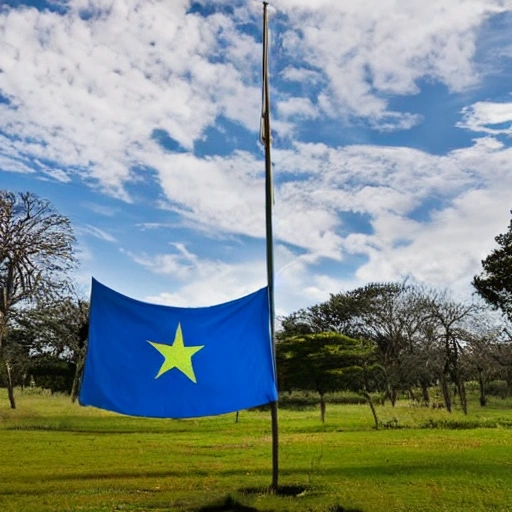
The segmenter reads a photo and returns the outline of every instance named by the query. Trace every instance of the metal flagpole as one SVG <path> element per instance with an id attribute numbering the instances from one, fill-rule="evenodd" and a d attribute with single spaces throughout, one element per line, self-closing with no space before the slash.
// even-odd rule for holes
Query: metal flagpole
<path id="1" fill-rule="evenodd" d="M 262 103 L 262 115 L 260 137 L 265 149 L 265 191 L 266 213 L 266 239 L 267 273 L 270 309 L 271 335 L 273 347 L 274 371 L 276 371 L 275 340 L 274 334 L 275 330 L 274 281 L 273 240 L 272 214 L 273 206 L 273 188 L 271 154 L 270 106 L 268 66 L 268 21 L 267 10 L 268 2 L 263 1 L 263 48 L 262 71 L 263 92 Z M 278 488 L 278 401 L 271 402 L 272 448 L 272 477 L 271 492 L 277 492 Z"/>

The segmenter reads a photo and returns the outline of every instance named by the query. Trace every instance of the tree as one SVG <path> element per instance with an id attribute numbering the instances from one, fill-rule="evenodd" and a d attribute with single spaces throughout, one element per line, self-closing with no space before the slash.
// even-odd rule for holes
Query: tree
<path id="1" fill-rule="evenodd" d="M 370 286 L 350 291 L 331 295 L 328 301 L 300 310 L 280 319 L 281 323 L 281 330 L 277 335 L 277 339 L 285 338 L 290 336 L 328 332 L 340 333 L 356 338 L 361 330 L 361 313 L 366 310 L 369 302 L 373 297 L 373 287 L 378 285 L 368 285 Z"/>
<path id="2" fill-rule="evenodd" d="M 4 190 L 0 192 L 0 366 L 5 368 L 9 401 L 12 409 L 16 407 L 13 389 L 14 385 L 12 377 L 13 359 L 5 349 L 4 341 L 10 324 L 20 306 L 35 300 L 52 297 L 62 292 L 68 285 L 67 273 L 76 263 L 73 251 L 74 238 L 69 219 L 57 213 L 49 201 L 43 199 L 29 192 L 16 194 Z"/>
<path id="3" fill-rule="evenodd" d="M 332 332 L 327 332 L 316 334 L 308 334 L 286 338 L 276 344 L 277 363 L 279 387 L 284 390 L 304 390 L 318 392 L 320 399 L 320 419 L 324 423 L 326 410 L 325 393 L 340 390 L 349 390 L 364 393 L 368 390 L 368 381 L 373 368 L 373 360 L 374 348 L 362 341 L 349 338 L 341 334 Z"/>
<path id="4" fill-rule="evenodd" d="M 462 364 L 464 351 L 467 350 L 468 341 L 471 337 L 471 323 L 478 309 L 475 303 L 466 304 L 453 300 L 447 291 L 431 291 L 428 299 L 427 306 L 430 313 L 425 319 L 426 329 L 424 329 L 427 338 L 431 336 L 442 354 L 441 363 L 438 376 L 445 405 L 448 412 L 452 412 L 452 401 L 449 386 L 450 381 L 455 385 L 464 414 L 467 414 L 467 403 L 464 368 Z"/>
<path id="5" fill-rule="evenodd" d="M 512 321 L 512 219 L 507 232 L 494 237 L 500 247 L 494 250 L 482 261 L 483 273 L 474 277 L 472 283 L 479 295 L 494 308 L 500 310 L 505 314 L 509 321 Z"/>
<path id="6" fill-rule="evenodd" d="M 4 356 L 6 360 L 10 361 L 10 378 L 14 386 L 21 386 L 22 388 L 26 385 L 31 361 L 30 352 L 32 344 L 32 340 L 28 337 L 24 331 L 16 326 L 9 329 L 4 337 L 3 346 Z M 7 386 L 7 377 L 0 371 L 0 386 Z"/>
<path id="7" fill-rule="evenodd" d="M 79 382 L 82 373 L 85 357 L 86 343 L 88 331 L 89 303 L 73 295 L 68 295 L 54 300 L 35 303 L 35 307 L 25 309 L 18 315 L 16 323 L 19 327 L 18 330 L 23 333 L 24 338 L 31 341 L 30 347 L 33 365 L 37 361 L 44 361 L 47 369 L 51 370 L 52 366 L 49 362 L 54 361 L 53 366 L 58 370 L 66 365 L 73 370 L 70 388 L 58 390 L 71 393 L 72 401 L 76 400 Z M 51 383 L 51 374 L 47 381 Z"/>
<path id="8" fill-rule="evenodd" d="M 410 389 L 413 384 L 409 378 L 405 378 L 411 373 L 407 371 L 414 355 L 416 346 L 415 342 L 424 314 L 420 305 L 421 291 L 415 287 L 406 283 L 378 283 L 368 285 L 353 292 L 364 298 L 363 306 L 360 315 L 358 330 L 358 336 L 367 339 L 373 340 L 377 345 L 380 361 L 386 373 L 386 396 L 394 406 L 400 389 L 405 390 Z"/>
<path id="9" fill-rule="evenodd" d="M 376 345 L 381 365 L 385 369 L 386 383 L 386 395 L 394 406 L 399 389 L 411 389 L 414 379 L 419 380 L 418 374 L 409 369 L 414 350 L 418 347 L 416 342 L 425 312 L 423 307 L 424 303 L 422 290 L 407 283 L 372 283 L 357 289 L 332 295 L 328 301 L 299 311 L 281 320 L 282 330 L 278 337 L 285 338 L 289 336 L 330 331 L 342 333 L 353 338 L 370 340 Z M 429 381 L 423 372 L 421 376 L 422 389 L 426 389 Z M 424 391 L 424 396 L 428 399 L 428 392 Z M 404 381 L 405 376 L 411 377 Z"/>
<path id="10" fill-rule="evenodd" d="M 477 345 L 482 349 L 486 346 L 478 343 L 478 337 L 484 334 L 475 315 L 480 308 L 476 303 L 467 304 L 454 301 L 447 291 L 431 290 L 414 284 L 404 283 L 373 283 L 350 291 L 332 295 L 328 301 L 299 311 L 283 319 L 278 339 L 286 339 L 290 336 L 306 336 L 328 331 L 342 333 L 353 338 L 367 340 L 375 345 L 377 359 L 384 372 L 386 387 L 384 398 L 389 398 L 394 406 L 399 392 L 408 392 L 409 396 L 416 400 L 415 388 L 420 387 L 422 403 L 428 405 L 430 401 L 429 389 L 437 380 L 440 384 L 444 402 L 448 412 L 452 411 L 452 387 L 454 386 L 464 412 L 468 413 L 465 382 L 471 372 L 476 373 L 481 384 L 481 400 L 485 403 L 485 387 L 494 374 L 487 365 L 483 366 L 484 358 L 478 359 Z M 512 365 L 506 382 L 512 382 Z M 470 356 L 481 365 L 470 364 Z M 505 346 L 499 345 L 500 352 L 505 352 Z"/>
<path id="11" fill-rule="evenodd" d="M 470 371 L 472 372 L 478 383 L 479 387 L 479 402 L 482 407 L 486 406 L 487 402 L 486 390 L 490 382 L 500 376 L 500 364 L 496 360 L 501 361 L 498 342 L 501 333 L 497 330 L 489 330 L 486 332 L 482 329 L 475 329 L 471 332 L 469 332 L 466 340 L 467 346 L 466 361 Z"/>

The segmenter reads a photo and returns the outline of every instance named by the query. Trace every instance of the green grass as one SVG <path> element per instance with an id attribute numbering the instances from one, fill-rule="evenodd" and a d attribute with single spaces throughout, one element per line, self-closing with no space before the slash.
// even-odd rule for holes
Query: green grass
<path id="1" fill-rule="evenodd" d="M 9 410 L 5 390 L 0 390 L 0 511 L 189 511 L 212 510 L 301 511 L 333 512 L 348 511 L 512 511 L 512 406 L 512 402 L 495 399 L 484 410 L 472 403 L 469 415 L 409 406 L 404 400 L 395 407 L 377 406 L 383 430 L 375 431 L 369 406 L 364 405 L 328 405 L 325 425 L 320 423 L 318 410 L 313 407 L 280 410 L 280 483 L 292 494 L 275 496 L 264 492 L 271 479 L 271 439 L 269 413 L 265 411 L 243 411 L 237 424 L 234 414 L 194 420 L 160 420 L 126 417 L 72 404 L 67 397 L 46 395 L 27 391 L 17 393 L 18 409 Z"/>

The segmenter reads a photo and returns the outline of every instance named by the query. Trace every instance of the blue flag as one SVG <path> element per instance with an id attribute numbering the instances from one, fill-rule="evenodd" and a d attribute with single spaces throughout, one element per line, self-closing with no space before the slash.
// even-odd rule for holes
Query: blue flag
<path id="1" fill-rule="evenodd" d="M 79 399 L 81 403 L 129 415 L 149 417 L 180 418 L 214 415 L 236 411 L 276 401 L 277 397 L 270 331 L 268 287 L 247 296 L 224 304 L 200 308 L 181 308 L 149 304 L 129 298 L 110 289 L 93 279 L 92 286 L 88 348 Z"/>

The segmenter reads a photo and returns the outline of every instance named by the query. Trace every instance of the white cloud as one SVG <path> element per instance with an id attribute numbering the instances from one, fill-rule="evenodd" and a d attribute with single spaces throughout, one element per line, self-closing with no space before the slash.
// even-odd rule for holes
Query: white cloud
<path id="1" fill-rule="evenodd" d="M 297 97 L 293 97 L 283 101 L 279 101 L 277 104 L 277 108 L 281 116 L 287 118 L 297 116 L 304 118 L 313 118 L 318 116 L 318 112 L 311 102 L 308 98 Z"/>
<path id="2" fill-rule="evenodd" d="M 312 263 L 323 257 L 341 261 L 346 253 L 363 253 L 375 257 L 376 251 L 388 251 L 383 254 L 406 252 L 400 245 L 405 239 L 411 247 L 423 231 L 429 232 L 429 226 L 445 208 L 454 208 L 459 199 L 477 190 L 492 191 L 497 181 L 504 190 L 509 182 L 508 150 L 489 138 L 477 140 L 472 147 L 454 151 L 445 156 L 437 156 L 413 149 L 370 146 L 352 146 L 333 148 L 320 144 L 297 144 L 293 150 L 274 152 L 280 182 L 285 177 L 301 177 L 293 181 L 287 179 L 277 186 L 274 225 L 276 239 L 305 250 Z M 218 231 L 260 238 L 264 237 L 262 162 L 248 154 L 238 153 L 232 156 L 201 159 L 187 154 L 169 155 L 168 163 L 169 172 L 161 173 L 162 186 L 174 208 L 191 221 Z M 348 234 L 342 218 L 343 213 L 366 214 L 375 233 L 358 238 Z M 495 202 L 493 225 L 498 225 L 508 211 L 505 197 L 501 195 Z M 432 211 L 431 201 L 440 204 L 429 219 L 417 221 L 410 217 L 418 207 Z M 473 203 L 473 215 L 478 217 L 480 205 Z M 455 217 L 448 216 L 443 222 L 448 226 L 454 222 Z M 482 216 L 481 227 L 489 226 L 489 218 Z M 457 237 L 450 237 L 442 243 L 448 247 Z M 422 253 L 426 259 L 432 259 L 432 254 Z M 440 227 L 434 234 L 443 232 Z"/>
<path id="3" fill-rule="evenodd" d="M 325 75 L 336 103 L 330 105 L 337 111 L 371 118 L 376 125 L 385 118 L 384 129 L 407 129 L 415 117 L 402 119 L 402 114 L 388 111 L 387 95 L 417 94 L 419 79 L 429 78 L 445 84 L 453 91 L 459 91 L 475 84 L 479 79 L 478 71 L 473 61 L 480 26 L 489 16 L 512 8 L 512 3 L 495 0 L 439 0 L 421 2 L 406 0 L 377 2 L 369 0 L 355 2 L 322 0 L 312 2 L 304 0 L 281 0 L 279 6 L 289 17 L 290 27 L 284 38 L 284 51 L 298 62 L 296 72 L 287 67 L 285 75 L 293 79 L 301 76 L 305 61 L 310 68 Z"/>
<path id="4" fill-rule="evenodd" d="M 312 70 L 304 68 L 294 67 L 289 66 L 282 70 L 281 75 L 284 79 L 297 82 L 304 83 L 310 83 L 314 84 L 322 80 L 322 75 L 317 71 Z"/>
<path id="5" fill-rule="evenodd" d="M 33 9 L 4 9 L 0 15 L 0 91 L 12 104 L 0 104 L 0 131 L 17 136 L 1 152 L 5 170 L 26 171 L 34 158 L 54 162 L 61 168 L 72 168 L 111 193 L 128 201 L 124 183 L 137 179 L 135 167 L 148 165 L 148 154 L 155 151 L 150 136 L 154 129 L 164 130 L 185 148 L 191 149 L 221 114 L 256 132 L 259 118 L 259 42 L 238 29 L 237 22 L 255 19 L 255 6 L 235 5 L 234 15 L 214 14 L 206 18 L 186 13 L 190 2 L 137 2 L 126 0 L 107 3 L 72 0 L 65 15 Z M 327 87 L 315 98 L 283 98 L 278 103 L 283 119 L 277 119 L 285 136 L 296 132 L 286 119 L 295 116 L 316 117 L 318 105 L 328 117 L 347 114 L 369 117 L 374 128 L 385 131 L 409 129 L 420 120 L 414 113 L 389 111 L 386 98 L 391 94 L 415 94 L 418 80 L 428 78 L 441 81 L 454 91 L 474 84 L 479 78 L 473 62 L 478 27 L 492 14 L 512 8 L 509 3 L 496 0 L 438 0 L 430 2 L 344 2 L 281 0 L 278 8 L 287 14 L 288 31 L 283 34 L 281 51 L 295 61 L 281 72 L 289 80 L 306 80 L 310 84 L 325 83 Z M 91 17 L 79 17 L 85 8 Z"/>
<path id="6" fill-rule="evenodd" d="M 422 116 L 409 113 L 388 112 L 371 121 L 372 128 L 382 132 L 390 132 L 400 130 L 407 130 L 422 122 Z"/>
<path id="7" fill-rule="evenodd" d="M 456 125 L 475 132 L 481 132 L 496 135 L 501 134 L 512 135 L 512 103 L 478 102 L 468 107 L 466 107 L 462 110 L 463 120 Z M 505 125 L 501 127 L 492 127 L 495 125 Z"/>
<path id="8" fill-rule="evenodd" d="M 411 274 L 418 281 L 442 288 L 450 288 L 468 295 L 471 291 L 470 283 L 472 276 L 481 271 L 480 262 L 490 251 L 494 244 L 494 236 L 506 229 L 507 207 L 510 203 L 508 193 L 498 187 L 492 190 L 473 190 L 457 198 L 450 207 L 435 214 L 431 223 L 413 223 L 404 229 L 392 222 L 387 223 L 382 219 L 373 238 L 379 243 L 378 249 L 368 250 L 369 262 L 359 268 L 356 274 L 359 279 L 366 281 L 399 280 Z M 403 232 L 410 243 L 404 246 L 393 247 L 392 243 Z M 389 238 L 389 233 L 395 232 L 395 237 Z"/>
<path id="9" fill-rule="evenodd" d="M 370 146 L 353 146 L 330 148 L 322 144 L 298 144 L 293 151 L 276 151 L 276 167 L 283 176 L 297 176 L 299 180 L 282 182 L 277 188 L 274 225 L 279 262 L 276 266 L 276 293 L 281 313 L 328 298 L 329 293 L 375 281 L 401 279 L 411 275 L 418 281 L 442 287 L 452 287 L 469 293 L 471 277 L 479 271 L 480 260 L 491 250 L 494 236 L 506 227 L 510 203 L 509 191 L 512 187 L 512 178 L 508 164 L 512 150 L 488 137 L 476 140 L 472 147 L 456 150 L 444 156 L 435 156 L 414 149 Z M 256 168 L 261 164 L 247 155 L 201 160 L 185 155 L 171 166 L 173 173 L 164 189 L 187 210 L 184 214 L 228 232 L 263 237 L 262 183 Z M 228 300 L 256 288 L 265 272 L 262 261 L 241 259 L 239 263 L 231 261 L 229 257 L 219 260 L 202 259 L 186 250 L 185 246 L 176 245 L 175 253 L 155 256 L 135 256 L 136 261 L 155 271 L 181 280 L 176 292 L 161 297 L 168 304 L 205 303 L 203 290 L 207 289 L 212 302 Z M 352 213 L 367 215 L 371 233 L 358 233 L 346 228 L 343 215 Z M 343 271 L 345 258 L 360 255 L 369 259 L 350 277 Z M 322 257 L 335 261 L 341 270 L 339 279 L 321 269 Z M 242 158 L 246 172 L 238 175 L 239 183 L 228 170 L 237 166 L 238 158 Z M 254 208 L 244 207 L 231 194 L 253 200 Z M 229 177 L 229 186 L 220 178 L 210 181 L 223 168 Z M 178 192 L 183 188 L 197 191 L 194 199 Z M 417 208 L 423 208 L 425 212 L 419 219 L 414 217 Z M 224 195 L 215 201 L 217 183 Z M 191 180 L 185 188 L 183 180 Z M 290 244 L 286 249 L 280 242 Z"/>
<path id="10" fill-rule="evenodd" d="M 188 280 L 196 274 L 199 278 L 213 269 L 211 268 L 220 265 L 214 262 L 201 262 L 198 257 L 187 250 L 185 244 L 181 243 L 172 244 L 175 248 L 177 252 L 170 254 L 159 254 L 152 256 L 145 254 L 139 255 L 128 252 L 127 253 L 133 260 L 149 269 L 153 272 L 165 275 L 171 275 L 176 279 L 183 281 Z"/>
<path id="11" fill-rule="evenodd" d="M 33 169 L 28 165 L 22 161 L 15 158 L 10 158 L 0 154 L 0 168 L 5 171 L 12 172 L 27 174 L 31 174 L 35 173 L 34 169 Z"/>
<path id="12" fill-rule="evenodd" d="M 31 9 L 6 9 L 0 15 L 0 36 L 5 52 L 0 52 L 0 90 L 13 104 L 0 104 L 0 131 L 17 138 L 9 143 L 13 151 L 0 150 L 4 159 L 15 153 L 29 159 L 43 159 L 58 163 L 60 167 L 73 167 L 114 195 L 129 199 L 123 187 L 125 182 L 135 179 L 134 167 L 146 165 L 146 154 L 154 149 L 150 136 L 154 129 L 165 130 L 184 147 L 191 148 L 220 114 L 257 130 L 260 93 L 251 81 L 257 77 L 244 71 L 256 61 L 255 41 L 236 33 L 233 21 L 226 16 L 216 15 L 206 19 L 185 13 L 189 2 L 146 2 L 136 5 L 128 0 L 105 5 L 71 1 L 66 15 Z M 85 20 L 78 16 L 82 9 L 94 11 L 97 15 Z M 213 60 L 222 50 L 228 50 L 225 58 Z"/>
<path id="13" fill-rule="evenodd" d="M 206 306 L 225 302 L 253 292 L 266 285 L 266 267 L 263 258 L 249 260 L 239 263 L 218 261 L 200 258 L 196 255 L 189 252 L 182 246 L 177 248 L 177 253 L 158 255 L 154 258 L 131 255 L 134 260 L 145 265 L 154 272 L 178 277 L 183 284 L 176 286 L 176 291 L 162 293 L 145 297 L 145 301 L 176 306 Z M 323 274 L 312 276 L 310 270 L 311 259 L 307 254 L 298 255 L 281 245 L 276 243 L 275 252 L 275 283 L 276 315 L 281 316 L 303 306 L 305 301 L 312 303 L 326 300 L 331 290 L 338 290 L 345 282 Z"/>
<path id="14" fill-rule="evenodd" d="M 54 180 L 58 181 L 62 183 L 67 183 L 71 182 L 70 176 L 64 170 L 60 169 L 50 168 L 46 166 L 42 166 L 41 171 L 44 175 Z"/>
<path id="15" fill-rule="evenodd" d="M 88 235 L 96 238 L 101 240 L 113 243 L 117 241 L 115 237 L 103 230 L 95 226 L 89 225 L 88 224 L 79 227 L 78 230 L 80 233 Z"/>
<path id="16" fill-rule="evenodd" d="M 164 292 L 157 296 L 149 296 L 144 300 L 176 306 L 206 306 L 226 302 L 251 293 L 266 285 L 266 278 L 265 263 L 263 259 L 229 264 L 223 261 L 200 258 L 190 253 L 182 246 L 177 246 L 178 254 L 162 254 L 152 257 L 131 255 L 137 262 L 141 263 L 154 272 L 161 274 L 171 275 L 183 282 L 175 292 Z"/>
<path id="17" fill-rule="evenodd" d="M 342 223 L 328 223 L 324 218 L 320 223 L 331 237 L 335 237 L 338 257 L 344 254 L 362 254 L 370 259 L 355 272 L 356 283 L 401 279 L 409 275 L 432 285 L 459 288 L 469 293 L 471 277 L 480 270 L 480 261 L 491 249 L 495 235 L 506 228 L 510 205 L 510 193 L 512 178 L 508 164 L 511 151 L 487 138 L 468 148 L 455 151 L 445 156 L 434 156 L 406 148 L 387 148 L 357 146 L 335 149 L 319 145 L 304 145 L 297 148 L 298 152 L 278 156 L 282 167 L 301 163 L 299 171 L 311 174 L 313 178 L 285 185 L 293 190 L 285 201 L 300 204 L 305 212 L 312 208 L 323 208 L 335 220 L 337 212 L 350 211 L 368 214 L 373 233 L 353 233 L 344 236 L 340 230 Z M 293 215 L 288 214 L 282 217 L 299 240 L 305 231 L 293 226 Z M 307 245 L 313 254 L 325 254 L 325 245 L 318 242 Z M 417 220 L 410 216 L 422 205 L 430 215 Z M 312 279 L 316 272 L 311 267 Z"/>
<path id="18" fill-rule="evenodd" d="M 277 243 L 275 253 L 276 270 L 275 275 L 275 286 L 276 316 L 282 316 L 300 308 L 327 300 L 331 293 L 335 293 L 345 289 L 350 289 L 360 284 L 349 277 L 341 277 L 337 278 L 322 271 L 317 259 L 310 253 L 297 254 L 284 246 Z"/>
<path id="19" fill-rule="evenodd" d="M 143 231 L 148 230 L 167 229 L 176 227 L 176 225 L 174 224 L 165 223 L 151 222 L 145 222 L 137 225 L 137 227 L 141 228 Z"/>
<path id="20" fill-rule="evenodd" d="M 264 203 L 262 169 L 262 163 L 248 153 L 238 152 L 226 158 L 218 157 L 198 158 L 188 153 L 159 155 L 156 151 L 154 156 L 147 156 L 150 162 L 154 161 L 154 165 L 160 169 L 159 176 L 160 183 L 173 208 L 185 218 L 204 225 L 213 226 L 217 230 L 259 237 L 264 236 Z"/>

